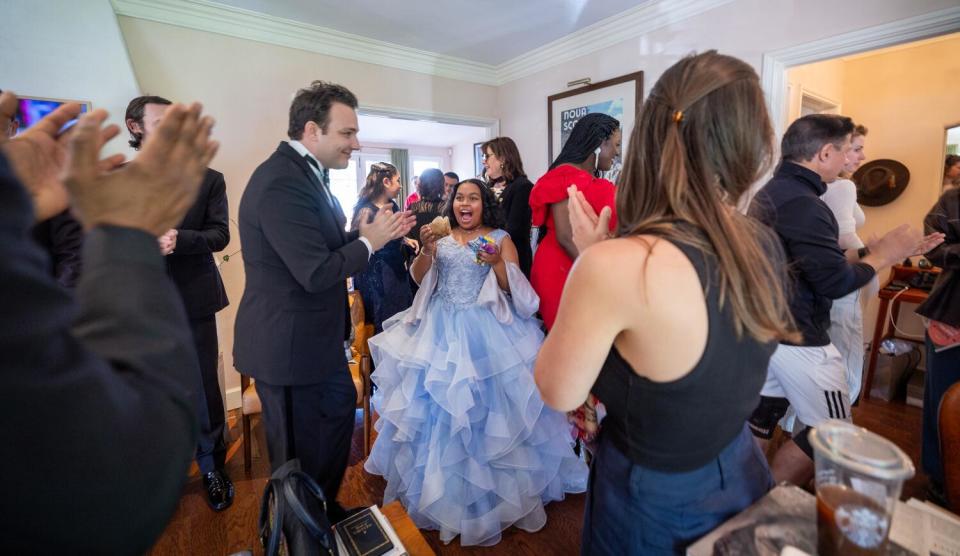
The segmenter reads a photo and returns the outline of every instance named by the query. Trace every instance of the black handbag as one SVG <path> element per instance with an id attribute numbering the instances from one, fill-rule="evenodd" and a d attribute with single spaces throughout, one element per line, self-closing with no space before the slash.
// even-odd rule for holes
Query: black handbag
<path id="1" fill-rule="evenodd" d="M 287 462 L 273 473 L 265 488 L 261 502 L 259 521 L 260 540 L 266 556 L 339 556 L 333 529 L 326 515 L 327 504 L 322 490 L 314 480 L 300 470 L 299 460 L 295 459 Z"/>

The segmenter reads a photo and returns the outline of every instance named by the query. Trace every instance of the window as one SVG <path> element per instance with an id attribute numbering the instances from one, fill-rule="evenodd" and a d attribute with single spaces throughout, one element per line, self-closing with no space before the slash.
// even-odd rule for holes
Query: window
<path id="1" fill-rule="evenodd" d="M 411 156 L 411 161 L 413 172 L 413 176 L 419 176 L 426 170 L 432 168 L 441 169 L 441 157 L 419 156 Z"/>
<path id="2" fill-rule="evenodd" d="M 347 218 L 347 230 L 352 216 L 353 209 L 357 202 L 359 190 L 357 176 L 358 162 L 355 156 L 350 159 L 347 168 L 338 170 L 330 170 L 329 175 L 331 192 L 338 200 Z"/>
<path id="3" fill-rule="evenodd" d="M 389 162 L 389 156 L 374 154 L 354 153 L 347 167 L 339 170 L 331 170 L 329 174 L 331 191 L 340 203 L 347 220 L 347 229 L 349 229 L 355 207 L 359 199 L 359 193 L 364 185 L 371 166 L 378 162 Z"/>

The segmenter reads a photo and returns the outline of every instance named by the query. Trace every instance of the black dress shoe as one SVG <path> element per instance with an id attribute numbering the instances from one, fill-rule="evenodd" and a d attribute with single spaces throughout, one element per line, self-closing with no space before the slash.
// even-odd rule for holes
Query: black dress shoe
<path id="1" fill-rule="evenodd" d="M 203 481 L 207 494 L 207 500 L 212 509 L 216 511 L 221 511 L 229 507 L 232 503 L 234 496 L 234 485 L 228 476 L 221 470 L 216 470 L 204 475 Z"/>

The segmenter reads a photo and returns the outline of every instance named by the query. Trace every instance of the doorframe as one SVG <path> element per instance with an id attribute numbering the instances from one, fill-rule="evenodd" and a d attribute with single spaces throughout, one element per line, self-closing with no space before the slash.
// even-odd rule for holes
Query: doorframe
<path id="1" fill-rule="evenodd" d="M 500 130 L 500 119 L 419 110 L 368 104 L 361 104 L 357 110 L 358 114 L 409 120 L 422 121 L 487 128 L 491 138 L 499 136 Z"/>
<path id="2" fill-rule="evenodd" d="M 781 137 L 785 129 L 789 99 L 787 83 L 787 70 L 792 67 L 827 60 L 935 37 L 960 31 L 960 7 L 954 7 L 867 28 L 765 53 L 762 57 L 761 74 L 761 85 L 765 93 L 776 137 Z"/>

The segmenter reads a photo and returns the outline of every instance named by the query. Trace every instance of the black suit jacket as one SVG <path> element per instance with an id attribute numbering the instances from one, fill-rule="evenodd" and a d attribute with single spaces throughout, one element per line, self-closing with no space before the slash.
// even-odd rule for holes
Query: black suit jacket
<path id="1" fill-rule="evenodd" d="M 505 229 L 510 235 L 517 250 L 519 266 L 524 275 L 529 278 L 532 262 L 531 236 L 532 214 L 529 199 L 533 185 L 525 176 L 519 176 L 506 186 L 501 196 L 501 204 L 506 222 Z"/>
<path id="2" fill-rule="evenodd" d="M 195 203 L 187 213 L 178 230 L 177 242 L 173 253 L 166 257 L 167 270 L 180 292 L 188 317 L 192 319 L 210 316 L 228 305 L 226 293 L 212 253 L 223 250 L 230 241 L 228 207 L 223 174 L 208 168 Z"/>
<path id="3" fill-rule="evenodd" d="M 49 255 L 51 264 L 50 271 L 60 285 L 71 290 L 77 286 L 82 268 L 81 254 L 84 234 L 81 224 L 77 221 L 67 209 L 61 213 L 43 222 L 38 223 L 33 230 L 33 237 Z"/>
<path id="4" fill-rule="evenodd" d="M 199 371 L 190 330 L 177 293 L 167 277 L 155 237 L 141 231 L 111 227 L 95 228 L 85 236 L 84 271 L 76 291 L 76 303 L 49 273 L 50 258 L 28 238 L 34 215 L 28 196 L 0 154 L 0 318 L 0 379 L 6 395 L 0 407 L 0 434 L 5 450 L 0 462 L 0 476 L 10 478 L 0 499 L 0 546 L 12 553 L 70 553 L 143 554 L 161 533 L 178 502 L 196 444 L 196 423 L 191 388 Z"/>
<path id="5" fill-rule="evenodd" d="M 369 251 L 356 232 L 344 232 L 346 220 L 341 208 L 329 205 L 320 183 L 304 158 L 284 141 L 271 156 L 255 170 L 244 192 L 239 209 L 239 225 L 246 281 L 236 320 L 234 344 L 235 366 L 243 373 L 272 385 L 303 385 L 323 382 L 329 373 L 347 372 L 343 341 L 350 335 L 346 283 L 347 277 L 364 269 L 368 263 Z"/>

